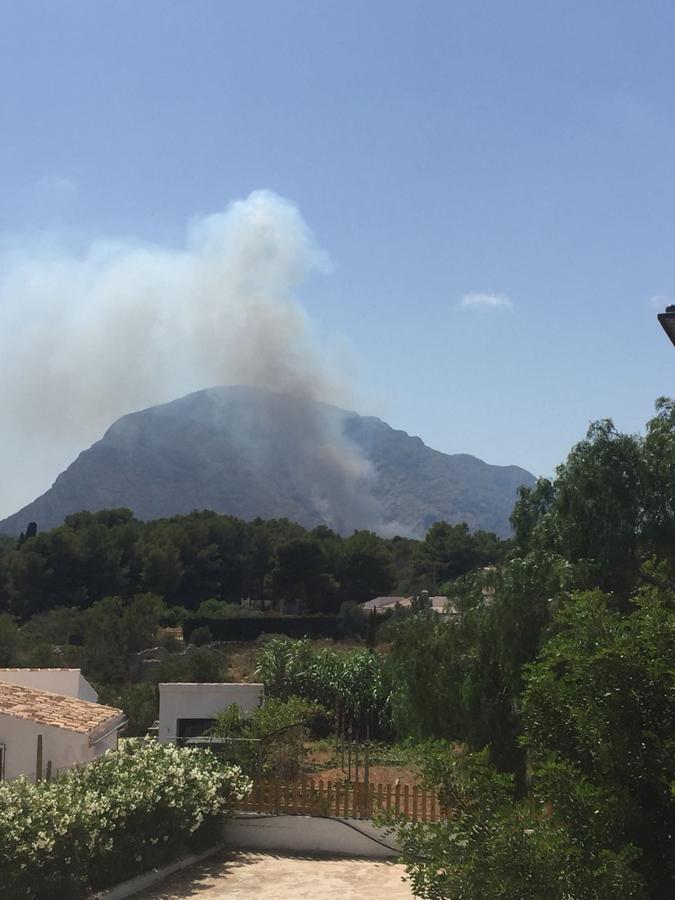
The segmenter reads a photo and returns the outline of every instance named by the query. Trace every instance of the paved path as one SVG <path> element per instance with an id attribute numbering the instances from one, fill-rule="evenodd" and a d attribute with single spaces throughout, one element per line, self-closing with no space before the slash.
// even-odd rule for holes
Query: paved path
<path id="1" fill-rule="evenodd" d="M 170 877 L 155 887 L 134 895 L 136 900 L 215 900 L 229 900 L 233 897 L 266 900 L 409 900 L 413 897 L 409 885 L 400 880 L 405 873 L 402 866 L 384 861 L 357 859 L 327 859 L 305 858 L 274 854 L 237 851 L 224 851 L 189 869 Z"/>

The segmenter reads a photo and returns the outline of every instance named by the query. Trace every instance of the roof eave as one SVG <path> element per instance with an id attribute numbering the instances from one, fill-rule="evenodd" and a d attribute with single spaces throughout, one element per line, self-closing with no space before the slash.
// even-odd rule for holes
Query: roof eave
<path id="1" fill-rule="evenodd" d="M 126 716 L 122 713 L 109 719 L 97 726 L 88 733 L 89 743 L 90 748 L 115 732 L 119 732 L 128 722 Z"/>

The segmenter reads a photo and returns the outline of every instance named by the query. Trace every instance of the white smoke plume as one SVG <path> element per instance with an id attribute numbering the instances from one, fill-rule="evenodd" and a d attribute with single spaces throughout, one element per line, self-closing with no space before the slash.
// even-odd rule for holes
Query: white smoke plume
<path id="1" fill-rule="evenodd" d="M 221 212 L 196 220 L 188 228 L 185 248 L 178 250 L 131 241 L 97 241 L 78 256 L 27 249 L 0 254 L 0 416 L 4 433 L 0 451 L 0 518 L 35 498 L 81 450 L 93 443 L 118 416 L 215 384 L 243 383 L 289 393 L 298 398 L 335 399 L 340 386 L 317 350 L 305 312 L 295 298 L 295 291 L 313 272 L 328 268 L 328 260 L 294 206 L 274 193 L 258 191 Z M 349 495 L 354 476 L 367 475 L 367 465 L 351 447 L 329 447 L 326 436 L 326 455 L 319 468 L 336 493 Z"/>

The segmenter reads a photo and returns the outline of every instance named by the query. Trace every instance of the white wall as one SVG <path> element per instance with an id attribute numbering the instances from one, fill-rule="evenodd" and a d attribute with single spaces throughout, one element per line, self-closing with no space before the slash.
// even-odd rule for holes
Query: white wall
<path id="1" fill-rule="evenodd" d="M 4 776 L 7 781 L 24 774 L 31 780 L 35 779 L 37 754 L 37 738 L 40 733 L 43 737 L 43 778 L 46 772 L 47 764 L 51 759 L 53 773 L 76 764 L 88 762 L 107 750 L 117 746 L 117 734 L 115 733 L 90 748 L 88 735 L 50 726 L 42 725 L 32 721 L 0 713 L 0 744 L 5 744 L 5 767 Z"/>
<path id="2" fill-rule="evenodd" d="M 267 816 L 249 814 L 226 819 L 224 827 L 224 840 L 226 845 L 234 849 L 243 849 L 287 852 L 301 854 L 327 854 L 339 856 L 351 856 L 389 858 L 397 856 L 397 845 L 393 836 L 384 829 L 375 827 L 370 820 L 325 818 L 293 815 Z"/>
<path id="3" fill-rule="evenodd" d="M 98 696 L 94 689 L 82 675 L 80 669 L 60 668 L 5 668 L 0 670 L 0 681 L 38 689 L 93 702 L 97 702 Z"/>
<path id="4" fill-rule="evenodd" d="M 177 720 L 213 718 L 232 704 L 236 704 L 245 712 L 250 712 L 263 704 L 265 687 L 261 684 L 239 683 L 235 684 L 219 683 L 161 683 L 159 686 L 160 694 L 159 728 L 158 739 L 163 742 L 172 741 L 176 739 Z"/>

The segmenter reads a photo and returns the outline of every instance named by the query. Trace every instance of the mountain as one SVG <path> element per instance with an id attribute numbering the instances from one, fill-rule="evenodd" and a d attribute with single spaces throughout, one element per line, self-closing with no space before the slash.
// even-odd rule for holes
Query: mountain
<path id="1" fill-rule="evenodd" d="M 1 533 L 18 534 L 32 520 L 43 530 L 58 525 L 72 512 L 129 506 L 141 520 L 166 517 L 199 509 L 210 509 L 246 519 L 286 517 L 309 527 L 324 523 L 341 532 L 368 527 L 386 534 L 421 536 L 434 521 L 467 522 L 472 529 L 481 528 L 509 535 L 509 518 L 519 484 L 532 485 L 534 477 L 517 466 L 493 466 L 467 454 L 448 455 L 429 448 L 418 438 L 394 429 L 378 418 L 361 416 L 309 398 L 242 386 L 212 388 L 120 418 L 110 427 L 101 440 L 80 454 L 45 494 L 0 523 Z"/>

